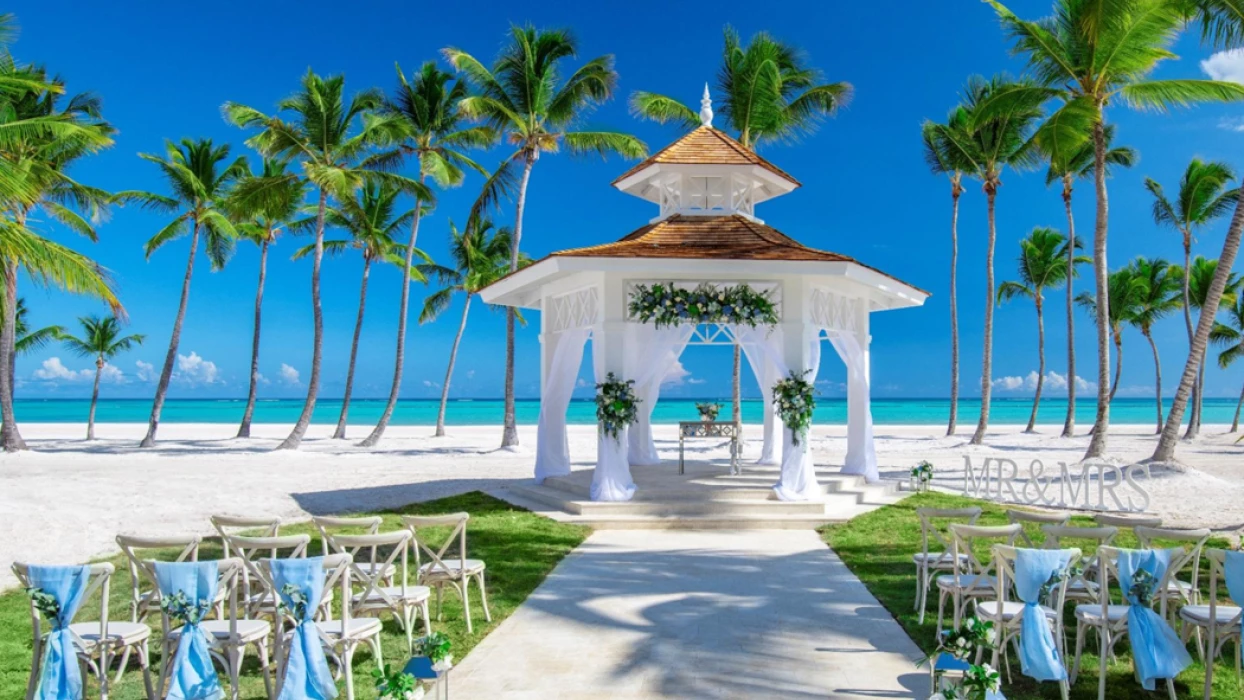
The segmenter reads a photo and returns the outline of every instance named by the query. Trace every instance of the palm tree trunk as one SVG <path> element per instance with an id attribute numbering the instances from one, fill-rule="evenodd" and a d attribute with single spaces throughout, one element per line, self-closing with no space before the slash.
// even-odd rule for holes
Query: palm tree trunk
<path id="1" fill-rule="evenodd" d="M 984 349 L 982 361 L 981 397 L 980 416 L 978 425 L 970 443 L 974 445 L 981 445 L 988 425 L 991 395 L 992 350 L 994 310 L 996 303 L 996 295 L 994 273 L 994 262 L 996 243 L 996 223 L 995 212 L 996 186 L 990 185 L 986 187 L 988 222 L 987 269 L 986 279 L 987 287 L 987 302 L 985 308 L 984 331 Z"/>
<path id="2" fill-rule="evenodd" d="M 952 436 L 956 433 L 959 387 L 959 339 L 957 305 L 957 265 L 958 253 L 957 226 L 960 196 L 959 184 L 956 180 L 952 187 L 952 211 L 950 283 L 949 297 L 951 334 L 951 369 L 950 414 L 946 436 Z"/>
<path id="3" fill-rule="evenodd" d="M 357 354 L 364 317 L 371 259 L 365 254 L 360 289 L 360 295 L 359 308 L 355 325 L 341 411 L 333 439 L 346 439 L 346 428 L 352 392 L 352 386 L 356 364 Z"/>
<path id="4" fill-rule="evenodd" d="M 99 391 L 102 369 L 105 363 L 102 356 L 97 359 L 96 366 L 96 371 L 94 379 L 92 397 L 89 410 L 86 440 L 90 441 L 95 439 L 94 430 L 97 403 Z"/>
<path id="5" fill-rule="evenodd" d="M 1191 236 L 1190 231 L 1185 231 L 1183 236 L 1184 248 L 1184 271 L 1182 283 L 1183 308 L 1189 345 L 1190 349 L 1194 338 L 1194 331 L 1191 316 L 1190 282 L 1191 270 Z M 1200 373 L 1192 388 L 1191 401 L 1191 409 L 1188 423 L 1184 438 L 1189 440 L 1195 437 L 1199 430 L 1200 394 L 1201 388 Z"/>
<path id="6" fill-rule="evenodd" d="M 1102 109 L 1098 103 L 1094 125 L 1096 212 L 1093 261 L 1095 282 L 1098 365 L 1098 385 L 1096 415 L 1090 442 L 1085 454 L 1085 459 L 1102 457 L 1106 451 L 1109 422 L 1110 402 L 1109 386 L 1110 378 L 1109 348 L 1110 344 L 1107 249 L 1108 217 L 1108 201 L 1105 163 L 1106 147 Z M 1069 376 L 1069 381 L 1073 382 L 1075 378 Z"/>
<path id="7" fill-rule="evenodd" d="M 1121 330 L 1113 332 L 1113 343 L 1115 347 L 1116 359 L 1116 363 L 1113 380 L 1110 385 L 1108 400 L 1112 403 L 1116 394 L 1119 384 L 1121 376 L 1122 356 L 1123 351 Z"/>
<path id="8" fill-rule="evenodd" d="M 259 376 L 259 360 L 261 329 L 261 316 L 263 295 L 266 273 L 266 262 L 272 227 L 269 225 L 266 239 L 261 244 L 261 254 L 259 266 L 259 273 L 255 303 L 253 338 L 252 343 L 252 356 L 247 403 L 237 436 L 239 438 L 249 438 L 252 420 L 257 398 L 257 384 Z"/>
<path id="9" fill-rule="evenodd" d="M 399 315 L 396 344 L 394 377 L 387 402 L 381 416 L 373 430 L 359 445 L 363 447 L 371 447 L 376 445 L 382 437 L 393 415 L 399 395 L 404 365 L 404 356 L 410 288 L 410 271 L 413 260 L 413 253 L 417 246 L 418 231 L 421 218 L 421 201 L 416 198 L 409 240 L 406 249 L 402 286 L 399 305 Z M 420 182 L 425 182 L 427 175 L 421 175 Z"/>
<path id="10" fill-rule="evenodd" d="M 732 421 L 737 422 L 741 422 L 741 346 L 736 343 L 733 346 L 733 371 L 732 398 Z"/>
<path id="11" fill-rule="evenodd" d="M 1074 281 L 1075 275 L 1075 243 L 1076 239 L 1074 218 L 1072 206 L 1072 190 L 1069 178 L 1065 178 L 1063 196 L 1068 223 L 1067 277 L 1066 282 L 1067 290 L 1066 303 L 1067 325 L 1067 389 L 1068 393 L 1066 417 L 1061 437 L 1070 437 L 1074 436 L 1076 401 L 1076 390 L 1075 329 L 1074 317 L 1075 303 Z"/>
<path id="12" fill-rule="evenodd" d="M 18 265 L 13 262 L 6 266 L 4 285 L 5 289 L 3 301 L 3 326 L 0 330 L 0 365 L 3 375 L 4 389 L 0 394 L 0 441 L 4 450 L 10 452 L 28 449 L 20 434 L 15 418 L 14 401 L 16 337 L 17 283 Z M 19 217 L 17 225 L 24 226 L 24 217 Z"/>
<path id="13" fill-rule="evenodd" d="M 1241 413 L 1241 409 L 1244 408 L 1244 389 L 1242 389 L 1240 399 L 1237 404 L 1237 408 L 1234 414 L 1233 421 L 1229 432 L 1233 433 L 1238 432 Z"/>
<path id="14" fill-rule="evenodd" d="M 443 437 L 445 433 L 445 420 L 450 383 L 456 360 L 456 356 L 466 327 L 469 310 L 473 294 L 467 291 L 464 302 L 464 306 L 459 328 L 453 342 L 443 385 L 435 432 L 435 437 Z"/>
<path id="15" fill-rule="evenodd" d="M 1188 358 L 1167 419 L 1153 457 L 1153 461 L 1166 462 L 1173 460 L 1179 427 L 1192 384 L 1199 370 L 1200 360 L 1204 355 L 1226 283 L 1235 263 L 1244 230 L 1244 189 L 1241 190 L 1236 209 L 1226 235 L 1217 268 L 1201 311 Z"/>
<path id="16" fill-rule="evenodd" d="M 177 356 L 181 332 L 186 312 L 200 233 L 200 223 L 196 220 L 193 225 L 193 230 L 186 268 L 184 275 L 178 311 L 175 319 L 168 349 L 156 390 L 147 433 L 140 444 L 140 447 L 148 448 L 154 446 L 160 418 Z"/>
<path id="17" fill-rule="evenodd" d="M 1042 291 L 1039 286 L 1035 291 L 1034 299 L 1037 313 L 1038 333 L 1038 351 L 1039 359 L 1038 376 L 1031 415 L 1025 432 L 1034 433 L 1041 399 L 1046 371 L 1045 366 L 1045 342 L 1043 316 L 1043 304 Z"/>
<path id="18" fill-rule="evenodd" d="M 1156 388 L 1156 409 L 1157 421 L 1155 434 L 1161 434 L 1163 419 L 1162 394 L 1161 389 L 1162 383 L 1161 366 L 1159 352 L 1150 330 L 1146 328 L 1141 331 L 1150 344 L 1154 358 L 1155 366 Z"/>
<path id="19" fill-rule="evenodd" d="M 516 447 L 519 443 L 516 421 L 514 382 L 515 358 L 515 310 L 510 306 L 506 312 L 506 350 L 504 420 L 502 447 Z M 516 204 L 515 224 L 512 238 L 510 271 L 518 270 L 518 263 L 526 194 L 530 176 L 536 157 L 534 152 L 528 151 L 524 158 L 524 169 L 521 177 Z"/>
<path id="20" fill-rule="evenodd" d="M 320 274 L 323 255 L 323 244 L 327 191 L 321 186 L 319 193 L 315 247 L 311 284 L 313 311 L 313 350 L 311 370 L 308 385 L 308 393 L 301 413 L 290 435 L 276 449 L 297 449 L 309 426 L 316 402 L 320 379 L 323 339 L 323 321 L 320 288 Z"/>

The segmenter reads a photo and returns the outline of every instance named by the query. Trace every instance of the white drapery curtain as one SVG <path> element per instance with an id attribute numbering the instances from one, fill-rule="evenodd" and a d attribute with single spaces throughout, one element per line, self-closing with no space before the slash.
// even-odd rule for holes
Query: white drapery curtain
<path id="1" fill-rule="evenodd" d="M 746 344 L 738 342 L 758 383 L 761 391 L 764 410 L 763 431 L 763 441 L 761 455 L 755 464 L 766 465 L 774 465 L 779 463 L 776 453 L 778 427 L 773 404 L 773 386 L 779 378 L 776 366 L 768 360 L 763 350 L 756 350 L 753 342 L 750 352 Z M 732 332 L 737 340 L 739 336 L 738 327 L 733 327 Z M 780 346 L 777 355 L 781 355 Z M 773 335 L 779 335 L 774 330 Z"/>
<path id="2" fill-rule="evenodd" d="M 598 427 L 598 455 L 590 491 L 592 501 L 630 501 L 637 489 L 630 474 L 628 458 L 628 436 L 626 430 L 620 431 L 617 439 L 605 435 Z M 593 342 L 593 362 L 595 378 L 597 383 L 603 382 L 607 374 L 605 367 L 605 351 L 607 343 L 617 343 L 622 341 L 622 337 L 610 337 L 601 342 Z"/>
<path id="3" fill-rule="evenodd" d="M 870 389 L 866 354 L 857 337 L 853 333 L 829 332 L 830 341 L 848 369 L 848 430 L 847 449 L 843 473 L 861 475 L 870 483 L 878 481 L 879 476 L 874 441 L 870 402 Z"/>
<path id="4" fill-rule="evenodd" d="M 537 450 L 535 466 L 535 478 L 538 483 L 549 477 L 569 474 L 571 470 L 566 425 L 567 410 L 577 379 L 585 343 L 590 334 L 590 329 L 570 329 L 551 336 L 551 360 L 544 373 L 537 433 Z"/>
<path id="5" fill-rule="evenodd" d="M 694 327 L 690 325 L 657 328 L 651 324 L 628 323 L 626 327 L 626 339 L 625 378 L 635 380 L 634 391 L 639 402 L 637 422 L 628 429 L 629 461 L 631 465 L 658 465 L 660 461 L 652 436 L 651 417 L 660 394 L 661 383 L 674 366 L 685 349 L 694 331 Z"/>
<path id="6" fill-rule="evenodd" d="M 812 500 L 821 497 L 807 439 L 801 440 L 799 446 L 793 445 L 793 437 L 790 430 L 783 429 L 783 449 L 779 481 L 773 488 L 779 500 L 794 501 Z M 763 357 L 766 364 L 775 370 L 778 378 L 787 376 L 791 368 L 787 365 L 783 352 L 784 343 L 780 332 L 764 327 L 751 328 L 739 325 L 735 328 L 736 338 L 750 357 Z M 800 342 L 807 343 L 807 373 L 804 377 L 810 382 L 815 382 L 820 356 L 820 340 L 816 334 L 810 338 L 805 336 Z"/>

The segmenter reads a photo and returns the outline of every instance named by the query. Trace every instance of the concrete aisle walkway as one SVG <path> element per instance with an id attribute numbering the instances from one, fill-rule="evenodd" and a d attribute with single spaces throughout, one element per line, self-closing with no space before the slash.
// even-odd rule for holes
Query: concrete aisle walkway
<path id="1" fill-rule="evenodd" d="M 487 637 L 451 675 L 453 697 L 469 699 L 544 700 L 579 698 L 847 698 L 928 697 L 928 674 L 914 665 L 922 653 L 870 593 L 813 531 L 598 531 L 561 563 L 517 612 Z"/>

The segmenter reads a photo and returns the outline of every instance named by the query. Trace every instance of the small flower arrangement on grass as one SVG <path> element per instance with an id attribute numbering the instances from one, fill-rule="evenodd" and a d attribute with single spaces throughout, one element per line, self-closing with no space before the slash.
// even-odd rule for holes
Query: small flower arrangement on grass
<path id="1" fill-rule="evenodd" d="M 392 665 L 371 670 L 371 674 L 374 680 L 378 700 L 422 700 L 426 694 L 425 690 L 415 677 L 400 670 L 395 670 Z"/>
<path id="2" fill-rule="evenodd" d="M 1000 673 L 987 664 L 969 666 L 962 681 L 962 689 L 965 700 L 986 700 L 990 693 L 997 693 L 1000 689 Z"/>
<path id="3" fill-rule="evenodd" d="M 191 601 L 183 590 L 178 590 L 171 595 L 163 597 L 160 602 L 160 608 L 168 617 L 185 625 L 199 624 L 211 609 L 211 601 L 200 599 L 196 601 Z"/>
<path id="4" fill-rule="evenodd" d="M 447 670 L 452 667 L 453 656 L 451 652 L 451 642 L 447 635 L 440 632 L 434 632 L 416 641 L 415 649 L 417 654 L 428 658 L 432 663 L 434 669 L 440 671 Z"/>
<path id="5" fill-rule="evenodd" d="M 621 381 L 611 372 L 606 375 L 606 381 L 596 385 L 597 393 L 596 397 L 597 417 L 600 429 L 606 435 L 617 440 L 622 430 L 636 422 L 638 413 L 637 408 L 638 403 L 633 390 L 634 380 Z"/>
<path id="6" fill-rule="evenodd" d="M 973 616 L 965 619 L 957 629 L 946 632 L 941 636 L 937 650 L 920 664 L 933 661 L 938 654 L 945 653 L 960 661 L 966 661 L 970 664 L 958 686 L 945 684 L 939 673 L 934 685 L 934 692 L 928 700 L 985 700 L 990 692 L 996 692 L 1000 686 L 1000 675 L 987 664 L 979 665 L 970 662 L 978 652 L 992 650 L 999 640 L 993 623 Z"/>
<path id="7" fill-rule="evenodd" d="M 793 444 L 798 446 L 810 428 L 813 414 L 816 405 L 813 385 L 805 379 L 808 372 L 797 373 L 792 370 L 787 377 L 778 381 L 773 388 L 773 401 L 778 414 L 786 428 L 791 431 Z"/>
<path id="8" fill-rule="evenodd" d="M 911 469 L 910 474 L 912 487 L 918 492 L 923 492 L 928 491 L 930 483 L 934 474 L 934 465 L 930 462 L 926 460 L 919 463 Z"/>
<path id="9" fill-rule="evenodd" d="M 702 420 L 708 422 L 716 421 L 722 407 L 721 403 L 711 402 L 705 402 L 703 403 L 696 403 L 696 408 Z"/>
<path id="10" fill-rule="evenodd" d="M 31 599 L 34 607 L 42 617 L 48 620 L 56 620 L 60 614 L 60 606 L 55 597 L 42 589 L 37 587 L 26 587 L 24 590 Z"/>
<path id="11" fill-rule="evenodd" d="M 746 284 L 725 286 L 703 283 L 690 290 L 680 289 L 671 282 L 666 284 L 637 285 L 631 295 L 629 310 L 631 316 L 644 323 L 653 323 L 657 328 L 685 324 L 717 323 L 746 325 L 753 328 L 760 325 L 773 326 L 779 322 L 776 306 L 766 293 L 756 291 Z"/>

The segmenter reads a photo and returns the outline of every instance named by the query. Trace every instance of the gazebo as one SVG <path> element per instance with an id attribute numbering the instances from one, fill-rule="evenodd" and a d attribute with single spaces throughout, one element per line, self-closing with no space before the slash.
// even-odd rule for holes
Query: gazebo
<path id="1" fill-rule="evenodd" d="M 848 439 L 843 473 L 860 475 L 872 483 L 878 478 L 870 404 L 869 318 L 872 312 L 922 305 L 928 293 L 847 256 L 806 247 L 757 218 L 756 205 L 799 188 L 799 181 L 714 127 L 707 86 L 700 114 L 700 126 L 617 178 L 612 186 L 658 205 L 658 216 L 616 242 L 556 252 L 494 283 L 480 293 L 486 303 L 541 311 L 541 396 L 535 469 L 537 482 L 571 473 L 565 418 L 588 339 L 592 340 L 592 360 L 597 382 L 610 373 L 633 382 L 640 416 L 621 441 L 601 435 L 590 494 L 593 501 L 627 501 L 636 493 L 629 466 L 659 464 L 650 420 L 663 380 L 688 345 L 739 345 L 762 389 L 765 405 L 761 464 L 782 464 L 773 490 L 779 500 L 808 501 L 820 497 L 807 440 L 795 441 L 790 430 L 780 430 L 772 401 L 775 382 L 793 372 L 814 381 L 826 339 L 848 368 Z M 645 323 L 637 300 L 649 298 L 653 289 L 699 290 L 726 297 L 740 286 L 769 300 L 775 313 L 769 323 L 755 324 L 727 314 L 712 322 Z"/>

